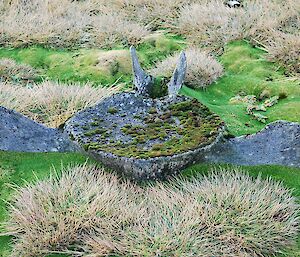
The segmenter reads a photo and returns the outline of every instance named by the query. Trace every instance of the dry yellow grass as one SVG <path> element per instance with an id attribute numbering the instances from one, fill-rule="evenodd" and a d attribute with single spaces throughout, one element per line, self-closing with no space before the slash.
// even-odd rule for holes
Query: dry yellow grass
<path id="1" fill-rule="evenodd" d="M 297 1 L 276 1 L 272 0 L 254 1 L 243 1 L 243 8 L 229 8 L 225 6 L 221 0 L 209 1 L 211 2 L 193 4 L 182 8 L 181 15 L 178 20 L 177 29 L 178 32 L 186 37 L 191 43 L 211 47 L 213 50 L 220 49 L 228 42 L 239 39 L 248 38 L 268 38 L 268 31 L 271 29 L 275 29 L 279 28 L 291 18 L 298 15 L 297 10 L 298 6 Z"/>
<path id="2" fill-rule="evenodd" d="M 180 8 L 187 5 L 198 1 L 196 0 L 114 0 L 110 1 L 102 0 L 85 0 L 82 4 L 86 9 L 93 13 L 99 13 L 118 12 L 129 20 L 135 21 L 149 29 L 154 30 L 161 28 L 169 28 L 174 26 L 177 18 L 180 14 Z"/>
<path id="3" fill-rule="evenodd" d="M 214 58 L 209 54 L 200 49 L 196 48 L 190 48 L 185 51 L 187 59 L 187 70 L 185 82 L 186 85 L 196 88 L 203 88 L 208 86 L 221 76 L 223 73 L 223 68 L 221 64 Z M 156 64 L 156 67 L 149 71 L 153 76 L 161 76 L 169 78 L 171 77 L 179 58 L 179 54 L 175 54 Z"/>
<path id="4" fill-rule="evenodd" d="M 15 47 L 36 44 L 57 47 L 91 46 L 104 47 L 110 47 L 119 44 L 127 45 L 128 44 L 138 44 L 144 36 L 149 32 L 142 26 L 133 21 L 128 20 L 118 12 L 110 12 L 94 14 L 82 7 L 81 3 L 77 1 L 63 0 L 44 1 L 36 0 L 25 1 L 13 0 L 6 3 L 0 3 L 0 27 L 0 44 L 5 45 L 10 45 Z"/>
<path id="5" fill-rule="evenodd" d="M 57 127 L 62 124 L 75 113 L 85 108 L 93 105 L 102 99 L 118 91 L 119 87 L 109 88 L 93 87 L 87 84 L 83 85 L 75 84 L 65 85 L 47 81 L 40 84 L 34 84 L 26 87 L 9 83 L 0 82 L 0 104 L 5 107 L 13 109 L 38 122 L 51 127 Z"/>
<path id="6" fill-rule="evenodd" d="M 128 182 L 122 182 L 113 175 L 106 173 L 101 169 L 89 166 L 81 166 L 66 169 L 60 177 L 54 176 L 49 180 L 38 182 L 19 189 L 11 202 L 10 219 L 6 225 L 7 233 L 15 236 L 15 244 L 13 248 L 13 256 L 27 257 L 44 255 L 52 252 L 66 253 L 73 256 L 106 256 L 110 254 L 121 256 L 167 256 L 174 257 L 201 256 L 205 257 L 214 256 L 247 256 L 251 257 L 272 256 L 293 245 L 299 228 L 298 221 L 298 206 L 295 198 L 291 196 L 291 192 L 278 183 L 270 180 L 254 179 L 238 170 L 216 171 L 207 176 L 200 176 L 189 180 L 179 179 L 166 183 L 160 183 L 143 189 L 136 185 Z"/>
<path id="7" fill-rule="evenodd" d="M 113 77 L 113 73 L 120 72 L 126 74 L 131 74 L 132 72 L 132 68 L 131 59 L 129 51 L 124 49 L 124 50 L 119 49 L 119 50 L 102 51 L 98 54 L 96 67 L 104 74 L 111 74 Z"/>
<path id="8" fill-rule="evenodd" d="M 300 75 L 300 32 L 298 35 L 292 34 L 283 33 L 276 30 L 273 34 L 273 39 L 269 41 L 266 45 L 266 49 L 268 52 L 268 60 L 279 63 L 283 67 L 289 72 Z"/>
<path id="9" fill-rule="evenodd" d="M 207 47 L 220 54 L 226 43 L 234 40 L 247 38 L 256 44 L 269 45 L 271 59 L 278 59 L 280 64 L 290 70 L 291 65 L 282 59 L 287 58 L 292 58 L 292 63 L 298 62 L 294 54 L 283 57 L 286 48 L 291 49 L 291 43 L 299 40 L 300 19 L 299 17 L 300 5 L 299 1 L 287 0 L 244 0 L 242 8 L 230 8 L 226 7 L 223 0 L 186 0 L 114 0 L 110 1 L 102 0 L 86 0 L 82 1 L 62 0 L 45 1 L 35 0 L 5 0 L 0 2 L 0 45 L 8 46 L 25 46 L 33 44 L 39 44 L 54 47 L 96 47 L 107 48 L 119 46 L 137 45 L 148 35 L 150 30 L 165 28 L 185 37 L 190 44 Z M 269 44 L 273 37 L 271 31 L 287 33 L 286 40 L 274 40 Z M 293 34 L 295 39 L 291 40 L 289 34 Z M 294 63 L 292 70 L 296 70 Z M 298 47 L 296 43 L 293 48 Z"/>
<path id="10" fill-rule="evenodd" d="M 29 81 L 32 81 L 38 78 L 38 71 L 29 65 L 23 64 L 18 63 L 12 59 L 7 58 L 4 58 L 0 59 L 0 80 L 7 81 L 19 82 L 23 82 L 25 83 Z"/>

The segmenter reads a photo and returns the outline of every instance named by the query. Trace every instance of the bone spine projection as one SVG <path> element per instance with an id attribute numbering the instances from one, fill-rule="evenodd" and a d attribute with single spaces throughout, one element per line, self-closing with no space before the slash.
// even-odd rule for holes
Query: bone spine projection
<path id="1" fill-rule="evenodd" d="M 136 50 L 132 45 L 130 48 L 130 52 L 132 60 L 133 73 L 134 79 L 133 79 L 136 92 L 136 96 L 150 97 L 151 91 L 154 84 L 154 80 L 153 76 L 149 75 L 142 69 L 137 57 Z M 184 52 L 181 52 L 180 58 L 174 71 L 171 79 L 168 85 L 168 93 L 170 98 L 174 98 L 179 92 L 183 84 L 185 78 L 187 66 L 186 56 Z"/>

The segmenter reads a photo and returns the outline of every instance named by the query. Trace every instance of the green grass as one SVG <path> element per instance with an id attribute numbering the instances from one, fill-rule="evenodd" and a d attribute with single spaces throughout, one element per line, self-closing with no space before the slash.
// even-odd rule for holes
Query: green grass
<path id="1" fill-rule="evenodd" d="M 37 46 L 25 48 L 0 48 L 0 58 L 11 58 L 20 63 L 28 64 L 35 68 L 41 70 L 41 77 L 62 82 L 77 82 L 84 83 L 89 82 L 95 85 L 111 85 L 117 82 L 132 84 L 132 77 L 131 60 L 129 54 L 129 49 L 115 49 L 107 51 L 98 49 L 85 49 L 71 50 L 49 49 Z M 185 46 L 184 42 L 172 35 L 162 35 L 156 38 L 147 40 L 138 47 L 139 56 L 142 63 L 145 68 L 152 66 L 154 62 L 161 60 L 173 52 L 180 50 Z M 114 58 L 115 54 L 119 57 Z"/>
<path id="2" fill-rule="evenodd" d="M 220 58 L 221 63 L 225 66 L 225 75 L 205 90 L 194 90 L 184 86 L 182 93 L 196 98 L 220 116 L 225 121 L 230 133 L 236 136 L 254 133 L 262 129 L 265 125 L 246 114 L 246 103 L 232 104 L 228 101 L 240 92 L 244 92 L 247 95 L 256 95 L 257 97 L 265 90 L 269 91 L 272 96 L 282 93 L 286 94 L 287 98 L 278 101 L 279 103 L 271 107 L 265 112 L 259 112 L 268 117 L 267 123 L 279 120 L 295 121 L 300 122 L 300 80 L 293 80 L 285 76 L 282 70 L 278 70 L 276 65 L 265 60 L 265 53 L 262 49 L 255 48 L 243 41 L 238 41 L 230 44 L 226 47 L 225 52 Z"/>
<path id="3" fill-rule="evenodd" d="M 51 169 L 55 169 L 59 173 L 63 165 L 66 166 L 74 164 L 82 164 L 87 161 L 91 162 L 87 157 L 80 154 L 72 153 L 18 153 L 4 152 L 0 151 L 0 223 L 4 221 L 7 217 L 7 208 L 5 201 L 9 200 L 13 190 L 10 185 L 16 185 L 20 186 L 27 182 L 48 177 Z M 0 237 L 0 257 L 6 257 L 9 255 L 11 238 L 7 236 Z"/>

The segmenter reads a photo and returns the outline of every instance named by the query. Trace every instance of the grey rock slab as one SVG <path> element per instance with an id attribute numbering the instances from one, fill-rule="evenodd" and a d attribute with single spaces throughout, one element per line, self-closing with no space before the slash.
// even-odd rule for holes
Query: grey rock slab
<path id="1" fill-rule="evenodd" d="M 261 131 L 255 134 L 233 138 L 228 140 L 222 140 L 224 141 L 214 147 L 208 152 L 203 160 L 210 163 L 227 163 L 241 165 L 282 165 L 294 167 L 300 167 L 300 124 L 298 123 L 283 121 L 278 121 L 269 124 Z"/>
<path id="2" fill-rule="evenodd" d="M 63 133 L 57 129 L 48 128 L 27 118 L 21 114 L 13 110 L 8 109 L 0 106 L 0 150 L 10 151 L 25 152 L 64 152 L 75 151 L 78 149 L 71 141 L 68 136 Z"/>

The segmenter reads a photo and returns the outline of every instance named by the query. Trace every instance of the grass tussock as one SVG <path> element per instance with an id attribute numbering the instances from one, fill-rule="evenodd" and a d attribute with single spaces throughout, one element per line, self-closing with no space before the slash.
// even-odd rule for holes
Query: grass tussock
<path id="1" fill-rule="evenodd" d="M 99 15 L 99 14 L 112 13 L 112 12 L 117 13 L 127 19 L 135 22 L 150 30 L 164 29 L 173 27 L 180 13 L 180 9 L 184 6 L 198 1 L 196 0 L 129 0 L 113 0 L 109 1 L 103 0 L 85 0 L 83 1 L 77 1 L 83 10 L 87 10 L 89 13 Z"/>
<path id="2" fill-rule="evenodd" d="M 29 65 L 23 64 L 18 63 L 12 59 L 8 58 L 4 58 L 0 59 L 0 80 L 14 82 L 26 83 L 28 82 L 37 80 L 39 76 L 38 71 Z"/>
<path id="3" fill-rule="evenodd" d="M 231 41 L 247 38 L 257 38 L 264 39 L 268 38 L 268 31 L 271 29 L 278 29 L 293 16 L 297 15 L 297 5 L 296 1 L 276 1 L 272 0 L 254 1 L 243 1 L 243 8 L 229 8 L 224 5 L 223 1 L 215 0 L 217 1 L 212 1 L 185 6 L 181 11 L 181 15 L 178 20 L 177 29 L 178 32 L 186 37 L 191 43 L 209 47 L 214 50 L 219 50 L 227 43 Z"/>
<path id="4" fill-rule="evenodd" d="M 273 62 L 279 63 L 283 67 L 289 72 L 291 73 L 300 75 L 300 34 L 296 35 L 279 32 L 273 32 L 273 38 L 266 47 L 268 54 L 268 59 Z"/>
<path id="5" fill-rule="evenodd" d="M 0 83 L 0 102 L 2 106 L 13 109 L 38 122 L 51 127 L 57 127 L 62 124 L 75 113 L 85 108 L 93 105 L 102 99 L 110 95 L 118 90 L 118 87 L 112 88 L 96 88 L 89 85 L 81 85 L 77 84 L 65 85 L 47 81 L 40 84 L 34 84 L 26 87 L 19 85 L 4 82 Z"/>
<path id="6" fill-rule="evenodd" d="M 19 236 L 13 252 L 13 256 L 38 256 L 56 251 L 69 253 L 77 256 L 76 251 L 72 252 L 72 244 L 78 244 L 79 246 L 86 247 L 81 243 L 87 241 L 87 247 L 92 244 L 94 247 L 96 241 L 98 244 L 97 250 L 100 250 L 99 244 L 101 244 L 100 256 L 119 248 L 115 242 L 118 237 L 115 233 L 117 229 L 133 222 L 133 217 L 136 215 L 134 211 L 135 207 L 129 200 L 131 195 L 134 190 L 133 186 L 128 184 L 119 185 L 117 178 L 113 176 L 109 176 L 104 174 L 103 170 L 98 170 L 94 167 L 76 167 L 66 172 L 59 178 L 55 176 L 51 177 L 49 181 L 39 182 L 35 185 L 31 185 L 20 189 L 14 201 L 11 211 L 11 220 L 8 225 L 10 232 Z M 93 233 L 97 233 L 98 237 L 93 241 Z"/>
<path id="7" fill-rule="evenodd" d="M 260 256 L 270 256 L 292 246 L 298 231 L 298 208 L 295 198 L 291 196 L 291 192 L 278 183 L 269 179 L 253 178 L 236 170 L 214 172 L 207 176 L 184 180 L 177 179 L 167 183 L 160 183 L 143 189 L 129 182 L 121 182 L 114 176 L 94 167 L 86 166 L 79 166 L 64 171 L 61 176 L 54 176 L 47 180 L 19 188 L 11 203 L 10 218 L 6 225 L 7 233 L 16 237 L 12 256 L 37 256 L 54 252 L 67 253 L 73 256 L 104 256 L 111 254 L 122 256 Z"/>
<path id="8" fill-rule="evenodd" d="M 190 48 L 185 51 L 187 59 L 187 71 L 186 75 L 185 84 L 194 88 L 203 88 L 208 86 L 220 77 L 223 73 L 223 68 L 221 64 L 213 57 L 209 54 L 200 49 L 196 48 Z M 156 67 L 149 71 L 153 76 L 161 76 L 169 78 L 172 76 L 174 70 L 179 59 L 179 54 L 175 54 L 156 64 Z"/>
<path id="9" fill-rule="evenodd" d="M 139 43 L 143 37 L 148 34 L 147 29 L 133 21 L 128 20 L 120 14 L 116 12 L 111 12 L 101 13 L 96 15 L 83 8 L 79 1 L 64 0 L 44 1 L 35 0 L 25 1 L 13 0 L 1 4 L 0 11 L 0 44 L 6 46 L 11 46 L 16 47 L 39 44 L 44 46 L 57 47 L 91 46 L 102 47 L 110 47 L 118 45 L 135 45 Z"/>

